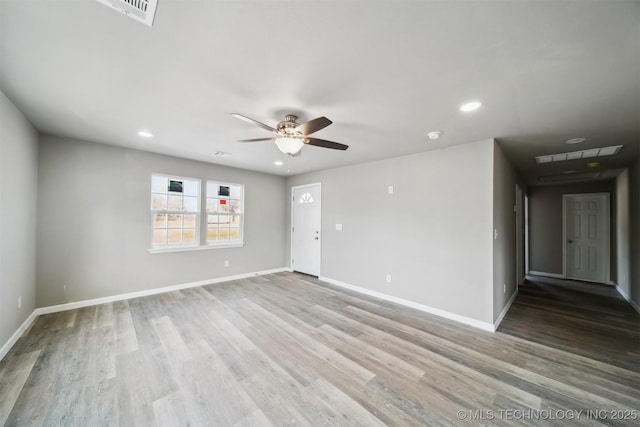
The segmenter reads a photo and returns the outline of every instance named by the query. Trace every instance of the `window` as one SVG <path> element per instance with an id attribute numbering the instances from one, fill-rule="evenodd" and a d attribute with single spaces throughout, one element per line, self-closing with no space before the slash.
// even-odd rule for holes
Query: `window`
<path id="1" fill-rule="evenodd" d="M 200 181 L 196 179 L 158 175 L 152 175 L 151 198 L 152 230 L 152 248 L 195 246 L 199 245 L 200 201 Z"/>
<path id="2" fill-rule="evenodd" d="M 243 196 L 244 190 L 242 185 L 208 181 L 206 191 L 207 229 L 207 244 L 243 243 Z"/>

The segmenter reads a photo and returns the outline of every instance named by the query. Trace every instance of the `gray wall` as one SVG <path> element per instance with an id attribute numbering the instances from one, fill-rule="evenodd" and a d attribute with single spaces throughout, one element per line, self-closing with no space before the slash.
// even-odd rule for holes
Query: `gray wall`
<path id="1" fill-rule="evenodd" d="M 285 178 L 107 145 L 44 135 L 41 140 L 39 162 L 39 193 L 37 281 L 37 307 L 133 292 L 285 266 Z M 150 246 L 150 177 L 153 172 L 198 178 L 204 183 L 207 179 L 239 183 L 245 185 L 245 247 L 151 254 L 147 250 Z M 230 260 L 230 268 L 224 268 L 224 260 Z"/>
<path id="2" fill-rule="evenodd" d="M 516 225 L 514 207 L 516 203 L 516 188 L 517 179 L 515 171 L 498 143 L 494 145 L 493 182 L 493 218 L 494 230 L 498 233 L 498 237 L 493 240 L 493 319 L 495 321 L 517 288 L 516 267 Z"/>
<path id="3" fill-rule="evenodd" d="M 611 194 L 610 202 L 613 212 L 615 208 L 615 188 L 614 181 L 600 181 L 591 183 L 540 187 L 528 187 L 529 205 L 529 270 L 533 271 L 556 274 L 562 274 L 563 265 L 562 246 L 563 248 L 562 235 L 563 225 L 562 212 L 563 194 L 593 193 L 606 192 Z M 611 280 L 615 280 L 616 259 L 615 254 L 615 211 L 611 216 Z"/>
<path id="4" fill-rule="evenodd" d="M 289 189 L 293 186 L 318 182 L 322 182 L 322 241 L 321 276 L 408 300 L 484 322 L 493 323 L 492 239 L 493 235 L 492 199 L 493 183 L 493 141 L 489 140 L 455 147 L 291 177 L 287 182 Z M 385 283 L 385 274 L 392 274 L 392 284 Z M 394 195 L 389 195 L 387 191 L 389 185 L 394 185 Z M 335 223 L 343 224 L 343 231 L 335 231 Z M 288 197 L 287 218 L 290 219 L 290 206 Z"/>
<path id="5" fill-rule="evenodd" d="M 626 295 L 630 295 L 631 284 L 630 267 L 630 232 L 630 190 L 629 171 L 625 170 L 615 179 L 616 227 L 616 244 L 617 284 Z"/>
<path id="6" fill-rule="evenodd" d="M 636 307 L 640 307 L 640 158 L 629 168 L 630 194 L 630 232 L 631 236 L 630 243 L 630 272 L 631 276 L 630 285 L 630 291 L 629 295 L 636 305 Z"/>
<path id="7" fill-rule="evenodd" d="M 0 347 L 2 347 L 34 310 L 36 301 L 36 238 L 38 134 L 23 115 L 1 91 L 0 93 L 0 283 Z M 19 296 L 22 301 L 21 308 L 17 308 Z"/>

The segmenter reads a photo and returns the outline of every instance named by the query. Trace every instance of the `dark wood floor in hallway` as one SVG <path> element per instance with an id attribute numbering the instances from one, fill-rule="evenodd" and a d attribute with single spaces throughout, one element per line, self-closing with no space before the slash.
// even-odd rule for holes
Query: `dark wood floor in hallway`
<path id="1" fill-rule="evenodd" d="M 332 287 L 307 276 L 290 273 L 280 273 L 40 316 L 0 364 L 0 424 L 15 426 L 32 425 L 97 426 L 157 426 L 380 425 L 416 426 L 431 425 L 638 425 L 640 402 L 640 372 L 631 364 L 575 349 L 584 343 L 563 347 L 538 335 L 534 341 L 525 339 L 514 331 L 527 326 L 509 314 L 504 323 L 508 333 L 489 333 L 387 302 Z M 525 292 L 517 298 L 513 315 L 518 317 L 537 301 Z M 627 326 L 638 328 L 637 318 L 611 325 L 611 333 L 624 338 Z M 637 354 L 630 353 L 623 357 L 631 361 Z M 529 325 L 536 322 L 527 311 Z M 587 342 L 596 343 L 596 333 Z"/>
<path id="2" fill-rule="evenodd" d="M 519 287 L 519 294 L 508 314 L 499 327 L 499 331 L 624 368 L 640 373 L 640 316 L 628 302 L 624 300 L 612 286 L 537 277 L 529 277 L 526 284 Z"/>

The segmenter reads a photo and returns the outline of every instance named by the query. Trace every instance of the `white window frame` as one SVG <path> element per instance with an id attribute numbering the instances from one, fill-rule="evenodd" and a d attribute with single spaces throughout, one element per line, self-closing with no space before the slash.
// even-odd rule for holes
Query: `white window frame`
<path id="1" fill-rule="evenodd" d="M 153 253 L 158 252 L 169 252 L 189 250 L 194 250 L 200 247 L 201 220 L 202 200 L 202 180 L 194 177 L 178 176 L 160 173 L 151 173 L 151 184 L 154 176 L 166 178 L 169 180 L 182 181 L 187 180 L 196 181 L 198 186 L 197 197 L 197 209 L 195 211 L 160 209 L 153 209 L 152 205 L 153 195 L 153 187 L 151 187 L 149 192 L 150 218 L 150 247 L 149 252 Z M 153 241 L 154 223 L 154 215 L 159 213 L 170 215 L 189 215 L 196 214 L 195 225 L 195 243 L 189 243 L 154 245 Z M 167 194 L 170 195 L 169 191 Z"/>
<path id="2" fill-rule="evenodd" d="M 205 245 L 208 247 L 214 248 L 227 247 L 235 247 L 244 246 L 244 229 L 245 207 L 245 186 L 242 184 L 216 180 L 207 180 L 203 187 L 204 203 L 205 208 L 204 217 L 205 233 L 204 231 Z M 219 199 L 219 197 L 209 197 L 207 190 L 210 183 L 220 186 L 236 186 L 241 188 L 240 207 L 240 213 L 228 212 L 209 212 L 207 208 L 208 200 L 212 198 Z M 217 241 L 209 242 L 208 237 L 209 226 L 208 225 L 208 215 L 225 215 L 239 217 L 239 239 L 235 240 Z"/>

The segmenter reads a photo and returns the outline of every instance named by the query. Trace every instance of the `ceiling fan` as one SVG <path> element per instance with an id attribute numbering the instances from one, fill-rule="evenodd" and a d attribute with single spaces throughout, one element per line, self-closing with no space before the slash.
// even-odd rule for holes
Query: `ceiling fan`
<path id="1" fill-rule="evenodd" d="M 295 121 L 299 118 L 294 115 L 286 115 L 285 120 L 277 124 L 275 128 L 262 123 L 250 118 L 237 113 L 232 113 L 233 116 L 244 121 L 258 126 L 277 135 L 269 138 L 259 138 L 240 140 L 240 142 L 274 141 L 282 153 L 292 156 L 298 156 L 302 147 L 306 144 L 326 148 L 341 150 L 345 150 L 349 147 L 343 144 L 321 139 L 311 137 L 307 136 L 316 132 L 330 125 L 332 121 L 325 117 L 320 117 L 301 124 Z"/>

